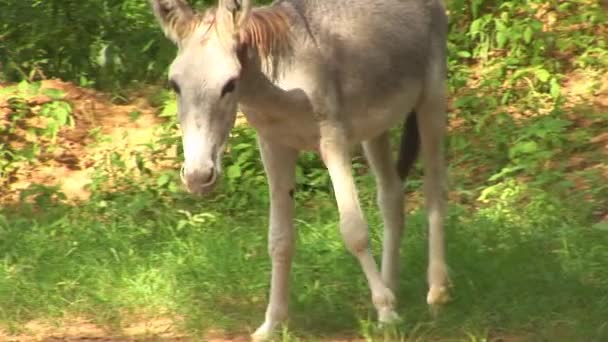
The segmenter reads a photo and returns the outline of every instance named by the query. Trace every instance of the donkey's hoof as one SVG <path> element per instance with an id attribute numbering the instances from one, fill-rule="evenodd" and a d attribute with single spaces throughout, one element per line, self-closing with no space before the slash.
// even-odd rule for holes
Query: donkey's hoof
<path id="1" fill-rule="evenodd" d="M 260 326 L 251 336 L 251 338 L 252 342 L 263 342 L 271 340 L 273 336 L 274 332 L 274 327 L 270 323 L 266 322 Z"/>
<path id="2" fill-rule="evenodd" d="M 431 287 L 427 295 L 427 302 L 432 315 L 435 317 L 437 317 L 442 306 L 452 300 L 451 299 L 448 289 L 444 286 L 431 286 Z"/>
<path id="3" fill-rule="evenodd" d="M 390 308 L 383 308 L 378 311 L 378 320 L 381 325 L 390 325 L 399 323 L 401 320 L 400 316 L 392 309 Z"/>
<path id="4" fill-rule="evenodd" d="M 264 342 L 271 341 L 273 335 L 272 333 L 264 332 L 259 332 L 257 331 L 251 335 L 251 341 L 254 342 Z"/>
<path id="5" fill-rule="evenodd" d="M 441 305 L 448 303 L 451 299 L 449 292 L 446 286 L 431 286 L 427 295 L 427 303 L 432 306 Z"/>

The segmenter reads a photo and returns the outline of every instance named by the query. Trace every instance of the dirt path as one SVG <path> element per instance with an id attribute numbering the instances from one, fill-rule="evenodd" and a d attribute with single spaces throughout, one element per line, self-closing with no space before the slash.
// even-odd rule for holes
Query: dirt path
<path id="1" fill-rule="evenodd" d="M 132 323 L 123 328 L 120 332 L 112 332 L 84 319 L 78 318 L 74 319 L 62 320 L 61 324 L 55 324 L 51 322 L 33 321 L 26 324 L 19 333 L 10 334 L 5 331 L 0 330 L 0 341 L 7 342 L 192 342 L 196 341 L 215 342 L 246 342 L 251 340 L 248 334 L 227 334 L 221 331 L 210 331 L 202 338 L 198 339 L 178 333 L 173 320 L 166 318 L 156 318 Z M 334 338 L 316 339 L 316 341 L 331 342 L 364 342 L 364 339 Z"/>

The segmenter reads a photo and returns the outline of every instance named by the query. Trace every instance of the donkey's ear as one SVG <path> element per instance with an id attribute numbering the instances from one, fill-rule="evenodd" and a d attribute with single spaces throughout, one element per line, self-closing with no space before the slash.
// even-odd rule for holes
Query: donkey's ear
<path id="1" fill-rule="evenodd" d="M 152 6 L 155 15 L 167 37 L 177 44 L 189 33 L 188 30 L 194 19 L 195 13 L 185 0 L 149 0 Z"/>
<path id="2" fill-rule="evenodd" d="M 238 31 L 246 22 L 250 15 L 252 6 L 252 0 L 219 0 L 218 8 L 219 16 L 225 18 L 224 24 L 232 26 L 234 32 L 238 32 Z"/>

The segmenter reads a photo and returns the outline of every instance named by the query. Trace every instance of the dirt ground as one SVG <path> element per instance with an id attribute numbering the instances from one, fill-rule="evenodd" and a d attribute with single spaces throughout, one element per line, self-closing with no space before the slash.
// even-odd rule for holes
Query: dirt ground
<path id="1" fill-rule="evenodd" d="M 177 333 L 173 321 L 167 318 L 156 318 L 130 324 L 121 329 L 120 335 L 102 328 L 94 323 L 80 318 L 64 320 L 59 324 L 48 322 L 34 321 L 27 323 L 20 333 L 13 334 L 0 330 L 0 341 L 5 342 L 193 342 L 201 340 L 207 342 L 245 342 L 250 341 L 250 336 L 245 334 L 233 335 L 227 334 L 221 331 L 210 331 L 199 340 Z M 330 338 L 320 340 L 326 342 L 364 342 L 365 339 Z"/>
<path id="2" fill-rule="evenodd" d="M 92 170 L 90 168 L 100 156 L 99 151 L 100 147 L 95 145 L 94 134 L 109 136 L 103 147 L 105 151 L 114 149 L 135 150 L 141 144 L 149 142 L 156 124 L 160 122 L 156 114 L 156 109 L 151 107 L 143 97 L 136 97 L 130 104 L 113 104 L 108 95 L 58 80 L 43 80 L 41 90 L 50 88 L 62 90 L 66 95 L 64 99 L 69 102 L 73 109 L 74 127 L 60 130 L 56 149 L 40 156 L 41 163 L 37 163 L 34 167 L 25 167 L 12 174 L 7 182 L 0 182 L 0 186 L 7 186 L 0 194 L 0 202 L 15 201 L 18 193 L 32 184 L 43 184 L 49 186 L 59 185 L 61 189 L 69 199 L 86 200 L 90 194 L 86 187 L 90 180 Z M 52 100 L 47 95 L 38 95 L 27 100 L 34 113 L 44 104 Z M 10 112 L 6 97 L 0 96 L 0 124 L 7 119 Z M 139 112 L 136 120 L 131 120 L 130 113 Z M 36 117 L 29 119 L 28 125 L 33 123 Z M 94 129 L 100 129 L 95 134 Z"/>
<path id="3" fill-rule="evenodd" d="M 174 333 L 172 328 L 173 322 L 167 319 L 156 319 L 134 324 L 124 329 L 120 335 L 116 335 L 110 331 L 105 330 L 92 322 L 82 319 L 72 319 L 61 322 L 61 325 L 56 325 L 51 322 L 34 321 L 27 323 L 20 333 L 12 334 L 0 331 L 0 340 L 8 342 L 32 342 L 37 341 L 54 342 L 76 342 L 101 341 L 105 342 L 150 341 L 191 341 L 184 337 Z"/>

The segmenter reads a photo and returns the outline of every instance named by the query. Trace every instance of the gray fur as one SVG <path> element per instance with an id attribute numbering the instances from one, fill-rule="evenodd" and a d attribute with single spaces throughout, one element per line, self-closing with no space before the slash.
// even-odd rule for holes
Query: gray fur
<path id="1" fill-rule="evenodd" d="M 271 199 L 269 241 L 269 252 L 272 259 L 272 277 L 269 303 L 264 324 L 255 332 L 254 339 L 266 339 L 287 316 L 288 281 L 294 241 L 293 216 L 293 198 L 289 195 L 294 185 L 293 173 L 298 151 L 307 150 L 319 151 L 331 176 L 340 215 L 340 228 L 347 248 L 359 260 L 372 292 L 372 300 L 382 322 L 396 320 L 394 292 L 396 285 L 403 217 L 402 183 L 392 158 L 388 141 L 388 129 L 414 114 L 417 120 L 410 120 L 408 131 L 417 129 L 414 142 L 419 138 L 425 174 L 424 187 L 429 221 L 430 239 L 427 302 L 434 305 L 446 302 L 448 281 L 443 238 L 443 218 L 445 214 L 446 170 L 443 153 L 446 97 L 445 93 L 447 21 L 442 0 L 279 0 L 262 11 L 250 8 L 246 1 L 240 14 L 235 12 L 234 0 L 221 2 L 214 14 L 215 26 L 200 24 L 187 35 L 177 34 L 168 22 L 180 22 L 178 13 L 158 12 L 159 3 L 165 4 L 165 8 L 183 8 L 184 0 L 150 0 L 155 5 L 157 17 L 169 38 L 180 37 L 178 55 L 171 68 L 170 77 L 180 87 L 179 110 L 185 148 L 184 181 L 191 193 L 204 193 L 210 191 L 221 169 L 220 160 L 238 105 L 251 125 L 257 131 L 264 164 L 269 181 Z M 361 210 L 350 163 L 350 146 L 362 143 L 378 184 L 378 201 L 385 223 L 382 270 L 378 270 L 369 250 L 368 228 Z M 241 34 L 252 27 L 268 29 L 277 39 L 267 39 L 269 55 L 264 56 L 252 38 L 260 36 Z M 263 15 L 263 11 L 279 13 L 274 26 L 254 25 L 255 18 Z M 235 90 L 223 96 L 219 95 L 231 79 L 237 80 Z M 282 31 L 280 18 L 288 18 L 287 32 Z M 248 45 L 242 37 L 250 37 Z"/>

